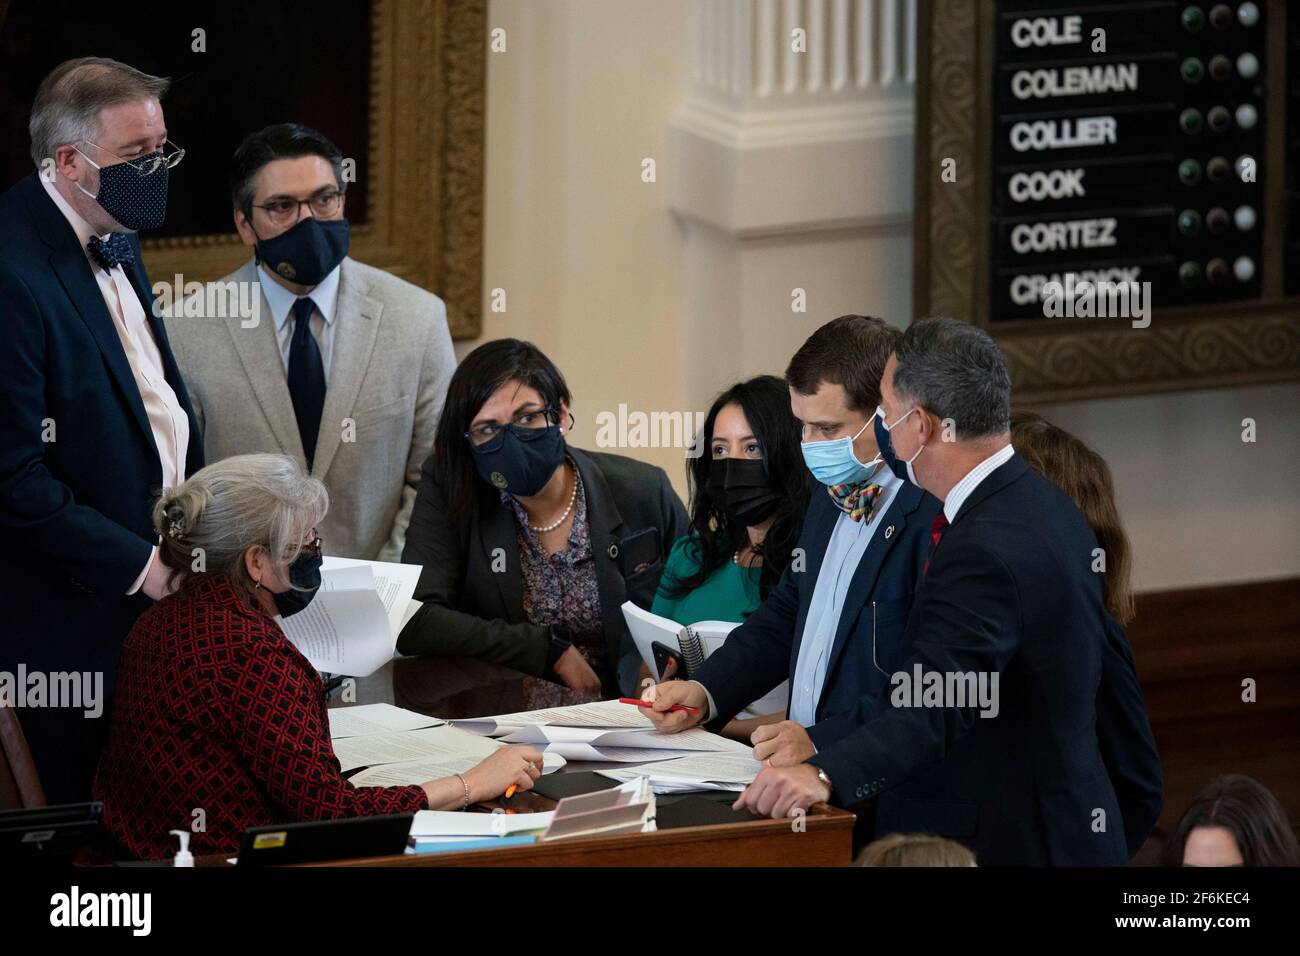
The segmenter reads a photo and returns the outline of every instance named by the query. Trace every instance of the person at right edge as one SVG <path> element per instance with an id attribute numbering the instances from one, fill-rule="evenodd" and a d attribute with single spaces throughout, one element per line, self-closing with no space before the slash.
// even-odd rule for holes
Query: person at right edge
<path id="1" fill-rule="evenodd" d="M 893 451 L 912 481 L 945 502 L 932 525 L 931 548 L 907 626 L 908 655 L 898 672 L 945 689 L 934 704 L 922 696 L 891 694 L 891 707 L 800 765 L 764 768 L 735 804 L 766 815 L 787 818 L 824 801 L 851 808 L 877 797 L 875 832 L 926 832 L 956 840 L 975 850 L 980 865 L 1124 865 L 1128 857 L 1123 817 L 1099 744 L 1097 697 L 1102 678 L 1108 619 L 1101 576 L 1092 570 L 1097 538 L 1066 493 L 1030 468 L 1009 443 L 1010 379 L 1005 360 L 988 333 L 948 317 L 915 322 L 901 337 L 883 373 L 881 406 Z M 996 689 L 987 702 L 960 697 L 951 689 L 977 682 Z M 685 713 L 660 719 L 683 724 Z M 672 701 L 660 699 L 654 708 L 665 711 Z"/>

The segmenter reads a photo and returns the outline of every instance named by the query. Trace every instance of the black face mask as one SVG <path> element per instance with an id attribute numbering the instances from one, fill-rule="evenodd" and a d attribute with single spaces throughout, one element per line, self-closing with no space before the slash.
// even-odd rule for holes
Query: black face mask
<path id="1" fill-rule="evenodd" d="M 896 457 L 893 451 L 889 433 L 880 414 L 875 414 L 874 419 L 874 433 L 881 457 L 885 465 L 900 479 L 905 482 L 910 482 L 905 464 Z"/>
<path id="2" fill-rule="evenodd" d="M 279 613 L 283 617 L 287 617 L 304 609 L 313 599 L 318 592 L 321 584 L 321 568 L 323 559 L 321 555 L 302 552 L 290 566 L 289 577 L 292 587 L 283 592 L 271 593 Z"/>
<path id="3" fill-rule="evenodd" d="M 168 193 L 169 168 L 163 163 L 153 172 L 142 177 L 129 163 L 123 163 L 99 167 L 99 189 L 95 199 L 110 216 L 128 230 L 152 229 L 161 225 L 164 220 Z M 158 157 L 162 153 L 154 153 L 140 158 L 146 160 Z M 78 183 L 83 192 L 88 192 Z"/>
<path id="4" fill-rule="evenodd" d="M 559 427 L 553 425 L 536 430 L 538 437 L 522 440 L 508 426 L 501 431 L 501 443 L 489 452 L 474 446 L 474 462 L 481 477 L 492 486 L 516 496 L 533 496 L 545 486 L 565 459 L 566 444 Z"/>
<path id="5" fill-rule="evenodd" d="M 779 505 L 780 499 L 773 490 L 767 478 L 764 461 L 760 459 L 727 458 L 711 460 L 708 481 L 709 493 L 725 512 L 729 523 L 746 527 L 759 525 L 773 514 Z"/>
<path id="6" fill-rule="evenodd" d="M 255 255 L 267 268 L 288 281 L 307 286 L 314 286 L 323 280 L 347 255 L 349 248 L 349 225 L 347 219 L 323 220 L 310 217 L 301 220 L 290 229 L 272 238 L 258 241 L 255 245 Z"/>

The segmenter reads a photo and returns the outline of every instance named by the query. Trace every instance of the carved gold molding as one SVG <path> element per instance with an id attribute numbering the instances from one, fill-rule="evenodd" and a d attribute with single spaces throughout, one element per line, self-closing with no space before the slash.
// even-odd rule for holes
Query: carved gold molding
<path id="1" fill-rule="evenodd" d="M 1300 378 L 1300 301 L 1276 296 L 1256 301 L 1153 311 L 1149 328 L 1135 330 L 1125 319 L 1053 320 L 989 324 L 988 262 L 990 237 L 992 56 L 994 3 L 990 0 L 922 0 L 918 13 L 918 55 L 915 273 L 914 292 L 917 315 L 948 314 L 990 330 L 1009 360 L 1016 403 L 1069 400 L 1182 389 L 1265 383 Z M 957 159 L 957 182 L 939 179 L 945 158 Z M 1275 179 L 1283 174 L 1278 162 L 1266 174 Z M 1268 14 L 1281 16 L 1279 3 L 1271 3 Z"/>
<path id="2" fill-rule="evenodd" d="M 370 151 L 366 170 L 369 198 L 367 222 L 351 231 L 351 256 L 392 273 L 438 294 L 445 301 L 453 338 L 476 338 L 481 328 L 485 74 L 487 0 L 372 0 Z M 182 236 L 144 242 L 151 278 L 160 282 L 180 273 L 186 281 L 208 281 L 229 273 L 247 260 L 249 253 L 232 230 L 229 234 Z"/>

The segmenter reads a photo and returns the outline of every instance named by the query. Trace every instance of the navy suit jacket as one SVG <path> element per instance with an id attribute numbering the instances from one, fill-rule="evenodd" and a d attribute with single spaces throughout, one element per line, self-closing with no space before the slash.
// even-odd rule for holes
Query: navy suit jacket
<path id="1" fill-rule="evenodd" d="M 0 196 L 0 309 L 5 339 L 0 354 L 0 550 L 3 559 L 0 592 L 7 619 L 0 645 L 0 669 L 102 671 L 106 693 L 110 693 L 120 645 L 148 598 L 125 593 L 146 565 L 155 540 L 150 512 L 162 485 L 161 467 L 145 409 L 111 316 L 77 236 L 33 172 Z M 49 708 L 19 713 L 50 802 L 88 792 L 94 754 L 63 738 L 70 734 L 90 740 L 96 719 L 54 728 Z M 161 320 L 153 316 L 151 286 L 140 259 L 138 238 L 131 236 L 137 261 L 125 270 L 143 305 L 170 384 L 191 420 L 186 473 L 202 467 L 202 441 Z"/>
<path id="2" fill-rule="evenodd" d="M 1023 458 L 1015 455 L 976 486 L 949 526 L 920 587 L 908 622 L 906 640 L 912 654 L 900 669 L 910 674 L 918 663 L 925 672 L 999 674 L 998 716 L 981 717 L 976 706 L 894 706 L 809 760 L 830 776 L 835 803 L 852 806 L 878 795 L 876 833 L 927 832 L 953 838 L 975 849 L 981 865 L 1123 865 L 1128 857 L 1124 820 L 1099 744 L 1098 706 L 1109 626 L 1100 579 L 1091 569 L 1097 539 L 1066 493 L 1031 470 Z M 1144 709 L 1135 681 L 1116 691 L 1131 714 Z"/>
<path id="3" fill-rule="evenodd" d="M 906 481 L 898 489 L 855 570 L 835 636 L 810 738 L 820 751 L 878 713 L 886 699 L 888 677 L 902 660 L 904 628 L 929 544 L 930 526 L 941 505 L 935 498 Z M 840 510 L 823 487 L 813 492 L 798 544 L 805 562 L 801 572 L 793 560 L 763 603 L 692 676 L 707 688 L 719 712 L 708 727 L 718 729 L 750 703 L 794 675 L 805 624 L 823 559 Z"/>

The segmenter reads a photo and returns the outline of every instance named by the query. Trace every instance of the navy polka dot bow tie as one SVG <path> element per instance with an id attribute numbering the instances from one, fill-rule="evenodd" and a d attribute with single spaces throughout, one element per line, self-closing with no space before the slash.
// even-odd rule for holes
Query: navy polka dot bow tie
<path id="1" fill-rule="evenodd" d="M 131 263 L 135 260 L 133 248 L 126 233 L 111 233 L 106 242 L 98 237 L 91 237 L 88 242 L 87 248 L 91 256 L 100 267 L 107 271 L 120 263 Z"/>

